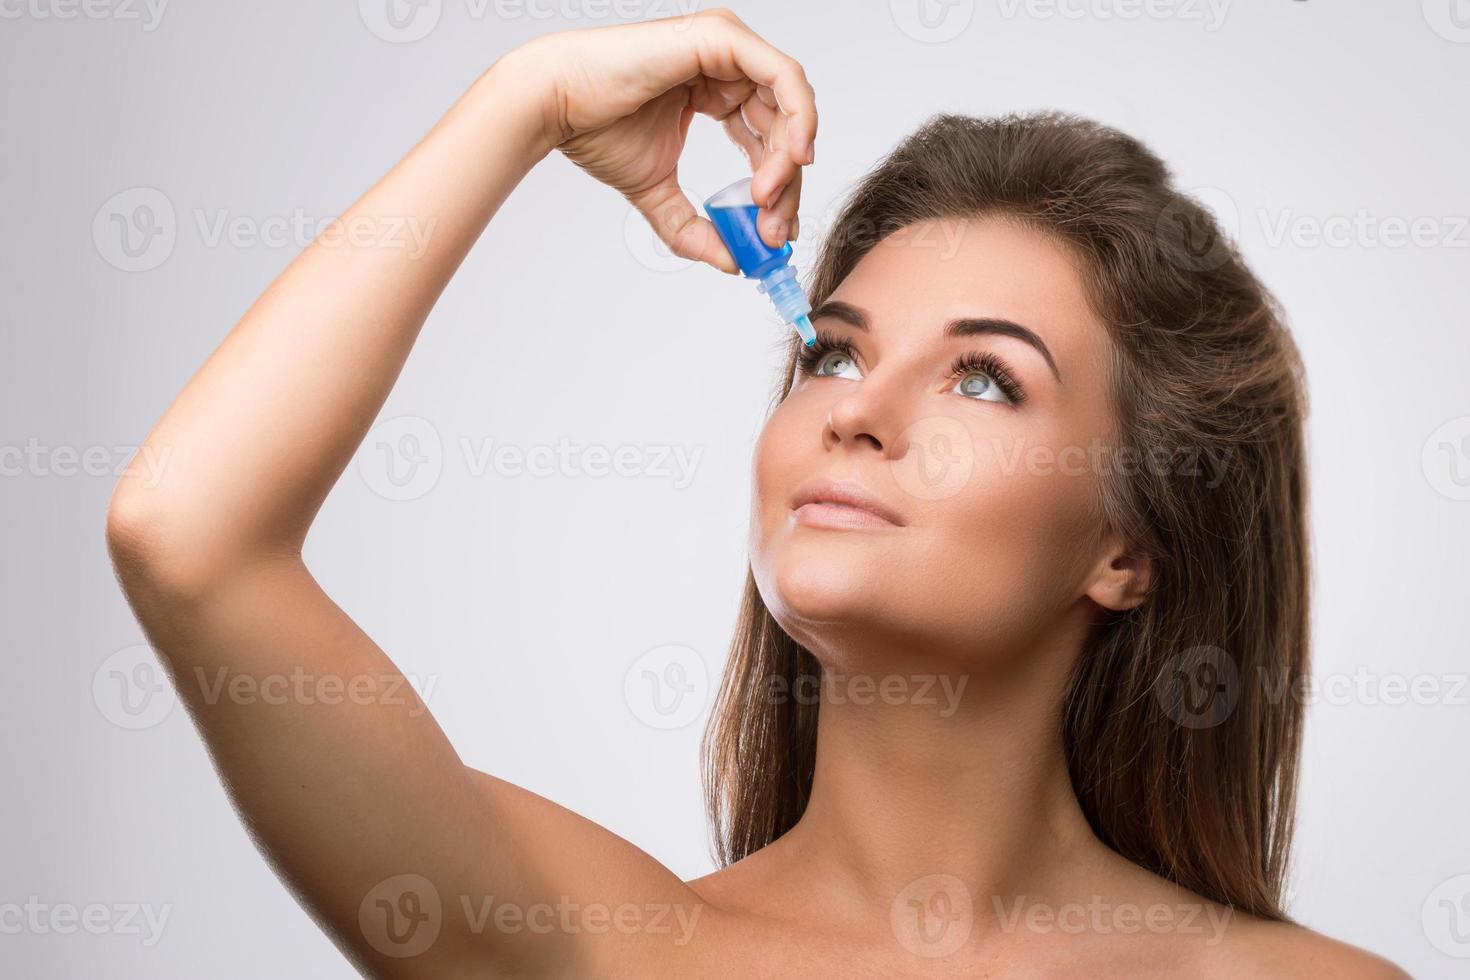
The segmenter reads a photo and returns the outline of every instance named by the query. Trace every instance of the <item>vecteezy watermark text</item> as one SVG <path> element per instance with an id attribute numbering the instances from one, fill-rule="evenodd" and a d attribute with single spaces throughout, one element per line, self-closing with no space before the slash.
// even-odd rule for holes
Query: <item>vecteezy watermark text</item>
<path id="1" fill-rule="evenodd" d="M 763 682 L 762 696 L 767 703 L 777 704 L 789 702 L 810 705 L 822 702 L 866 706 L 871 704 L 932 706 L 939 708 L 938 717 L 949 718 L 958 710 L 960 700 L 969 680 L 969 674 L 960 675 L 957 680 L 949 675 L 931 674 L 902 675 L 898 674 L 877 675 L 862 673 L 850 674 L 824 669 L 820 675 L 808 673 L 789 679 L 783 675 L 771 674 Z"/>
<path id="2" fill-rule="evenodd" d="M 156 447 L 152 445 L 49 445 L 32 436 L 24 445 L 0 445 L 0 477 L 51 477 L 68 478 L 80 476 L 118 478 L 126 475 L 142 479 L 146 488 L 156 487 L 161 480 L 173 447 Z M 129 467 L 129 460 L 136 460 L 137 465 Z"/>
<path id="3" fill-rule="evenodd" d="M 473 22 L 493 18 L 500 21 L 529 20 L 542 21 L 557 19 L 567 22 L 589 21 L 593 22 L 672 19 L 674 30 L 686 29 L 690 17 L 698 12 L 699 0 L 464 0 L 456 5 L 443 0 L 358 0 L 358 11 L 363 24 L 373 35 L 389 43 L 406 44 L 421 40 L 438 28 L 446 6 L 461 6 L 460 16 Z"/>
<path id="4" fill-rule="evenodd" d="M 227 666 L 219 667 L 211 674 L 196 666 L 193 673 L 205 704 L 216 705 L 222 701 L 239 705 L 382 705 L 406 707 L 408 717 L 418 717 L 424 713 L 438 683 L 437 674 L 420 678 L 394 673 L 349 675 L 310 672 L 299 666 L 289 671 L 258 675 L 231 671 Z"/>
<path id="5" fill-rule="evenodd" d="M 82 905 L 66 902 L 46 902 L 33 893 L 23 902 L 0 902 L 0 935 L 72 935 L 81 932 L 93 935 L 138 936 L 144 948 L 158 944 L 174 906 L 130 902 L 110 903 L 93 902 Z"/>
<path id="6" fill-rule="evenodd" d="M 170 0 L 0 0 L 0 20 L 72 21 L 77 20 L 140 22 L 142 30 L 147 33 L 155 31 L 161 22 Z"/>
<path id="7" fill-rule="evenodd" d="M 478 936 L 492 930 L 505 935 L 603 935 L 610 934 L 667 937 L 669 944 L 681 947 L 690 943 L 704 905 L 700 903 L 579 901 L 563 895 L 532 902 L 511 901 L 491 895 L 459 894 L 457 903 L 444 900 L 434 882 L 421 874 L 405 873 L 383 880 L 367 892 L 359 906 L 359 927 L 370 945 L 384 955 L 400 959 L 420 955 L 434 944 L 448 919 L 459 913 L 464 930 Z"/>
<path id="8" fill-rule="evenodd" d="M 308 247 L 395 250 L 414 260 L 426 254 L 439 221 L 436 215 L 351 214 L 347 216 L 311 214 L 299 207 L 280 213 L 247 213 L 232 209 L 195 207 L 189 213 L 199 243 L 206 249 L 225 247 L 242 249 L 262 247 L 299 250 Z M 99 207 L 93 219 L 93 243 L 99 255 L 111 266 L 125 272 L 145 272 L 159 267 L 171 256 L 186 222 L 182 222 L 171 198 L 156 187 L 137 186 L 116 193 Z"/>
<path id="9" fill-rule="evenodd" d="M 1144 905 L 1126 902 L 1113 902 L 1096 895 L 1085 902 L 1051 903 L 1027 900 L 1023 895 L 1009 901 L 994 895 L 992 899 L 1000 927 L 1005 933 L 1020 930 L 1036 933 L 1091 934 L 1099 935 L 1140 933 L 1207 936 L 1204 945 L 1215 946 L 1222 941 L 1233 910 L 1208 903 L 1156 903 Z"/>
<path id="10" fill-rule="evenodd" d="M 1208 32 L 1217 31 L 1224 23 L 1231 5 L 1231 0 L 997 0 L 1002 18 L 1012 20 L 1020 16 L 1038 20 L 1060 19 L 1067 20 L 1136 21 L 1141 20 L 1197 22 Z"/>
<path id="11" fill-rule="evenodd" d="M 1008 476 L 1022 470 L 1030 475 L 1048 475 L 1055 473 L 1067 476 L 1097 475 L 1102 476 L 1128 476 L 1145 471 L 1158 476 L 1203 477 L 1207 488 L 1216 489 L 1224 479 L 1233 451 L 1231 447 L 1164 446 L 1138 447 L 1109 445 L 1099 438 L 1086 445 L 1071 445 L 1056 447 L 1040 443 L 1027 446 L 1025 438 L 1007 440 L 992 436 L 992 445 L 1003 472 Z"/>
<path id="12" fill-rule="evenodd" d="M 685 490 L 692 484 L 705 447 L 665 443 L 579 444 L 563 436 L 554 443 L 519 444 L 495 439 L 461 436 L 458 440 L 458 458 L 464 472 L 473 479 L 491 474 L 504 479 L 629 479 L 667 482 L 675 490 Z M 400 416 L 380 422 L 369 434 L 356 454 L 359 472 L 371 490 L 386 499 L 398 501 L 418 499 L 433 489 L 454 454 L 448 453 L 436 425 L 421 416 Z"/>

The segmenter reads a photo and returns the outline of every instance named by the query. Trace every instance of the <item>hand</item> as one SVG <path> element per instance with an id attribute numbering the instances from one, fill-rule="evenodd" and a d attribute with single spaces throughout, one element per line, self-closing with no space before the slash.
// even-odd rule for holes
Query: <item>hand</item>
<path id="1" fill-rule="evenodd" d="M 721 121 L 729 137 L 746 155 L 752 171 L 752 196 L 762 210 L 756 227 L 772 248 L 796 237 L 802 166 L 813 161 L 817 115 L 813 91 L 800 64 L 759 37 L 729 10 L 718 8 L 696 14 L 617 26 L 561 32 L 537 38 L 507 55 L 534 74 L 549 73 L 546 125 L 558 140 L 557 149 L 595 178 L 619 191 L 640 211 L 673 253 L 736 274 L 737 266 L 709 220 L 700 215 L 678 185 L 678 163 L 693 114 L 702 113 Z"/>

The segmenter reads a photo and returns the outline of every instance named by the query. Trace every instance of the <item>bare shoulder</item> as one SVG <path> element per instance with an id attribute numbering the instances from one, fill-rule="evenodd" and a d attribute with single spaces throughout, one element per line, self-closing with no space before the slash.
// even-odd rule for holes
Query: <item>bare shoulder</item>
<path id="1" fill-rule="evenodd" d="M 1364 949 L 1324 935 L 1297 924 L 1260 918 L 1203 897 L 1110 853 L 1121 894 L 1152 907 L 1182 910 L 1176 921 L 1178 927 L 1167 934 L 1175 941 L 1158 946 L 1156 964 L 1168 964 L 1170 972 L 1183 972 L 1202 977 L 1281 977 L 1320 976 L 1346 980 L 1408 980 L 1409 975 L 1390 961 Z"/>
<path id="2" fill-rule="evenodd" d="M 1410 975 L 1388 960 L 1362 948 L 1326 936 L 1296 924 L 1236 915 L 1227 930 L 1225 940 L 1213 951 L 1208 963 L 1209 973 L 1224 976 L 1268 976 L 1295 977 L 1307 975 L 1329 976 L 1340 980 L 1408 980 Z"/>

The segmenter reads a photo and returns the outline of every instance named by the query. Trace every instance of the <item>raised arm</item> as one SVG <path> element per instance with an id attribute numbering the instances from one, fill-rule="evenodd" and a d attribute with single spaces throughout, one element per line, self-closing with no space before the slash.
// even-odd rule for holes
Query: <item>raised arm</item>
<path id="1" fill-rule="evenodd" d="M 373 976 L 440 976 L 561 973 L 569 965 L 687 957 L 693 948 L 659 932 L 507 929 L 485 916 L 487 901 L 526 912 L 559 901 L 654 904 L 697 917 L 697 898 L 677 878 L 633 846 L 548 801 L 467 769 L 392 662 L 320 589 L 301 560 L 301 546 L 313 517 L 375 418 L 433 304 L 477 237 L 524 174 L 556 147 L 643 209 L 676 252 L 733 271 L 728 254 L 678 189 L 676 163 L 691 113 L 698 110 L 747 127 L 736 135 L 756 168 L 756 200 L 769 204 L 775 222 L 794 218 L 800 170 L 816 121 L 801 69 L 723 11 L 699 16 L 548 36 L 517 49 L 493 65 L 409 154 L 341 217 L 343 230 L 414 220 L 428 235 L 422 253 L 384 244 L 394 236 L 327 233 L 303 252 L 261 296 L 184 389 L 146 440 L 145 450 L 168 459 L 162 479 L 151 485 L 125 475 L 108 513 L 108 542 L 125 592 L 198 727 L 233 801 L 257 843 L 306 907 L 348 955 Z M 300 673 L 354 695 L 332 699 L 232 698 L 230 680 L 243 676 L 263 686 Z"/>

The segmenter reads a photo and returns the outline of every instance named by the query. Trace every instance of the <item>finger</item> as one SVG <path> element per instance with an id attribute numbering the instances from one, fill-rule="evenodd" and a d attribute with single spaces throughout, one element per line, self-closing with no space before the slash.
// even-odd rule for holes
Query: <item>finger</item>
<path id="1" fill-rule="evenodd" d="M 773 126 L 780 115 L 779 110 L 759 97 L 760 87 L 757 87 L 753 95 L 743 102 L 740 108 L 741 113 L 750 129 L 763 138 L 768 137 Z"/>
<path id="2" fill-rule="evenodd" d="M 756 83 L 771 88 L 779 110 L 789 119 L 789 133 L 786 148 L 795 163 L 805 163 L 811 156 L 817 129 L 817 114 L 814 91 L 800 63 L 761 38 L 731 16 L 715 15 L 695 18 L 713 39 L 721 43 L 700 54 L 701 70 L 715 78 L 734 78 L 729 72 L 733 67 Z"/>
<path id="3" fill-rule="evenodd" d="M 741 116 L 748 128 L 761 139 L 761 153 L 750 158 L 753 177 L 760 175 L 759 179 L 752 179 L 752 195 L 757 204 L 764 206 L 775 196 L 772 192 L 780 189 L 771 181 L 790 178 L 762 174 L 771 156 L 778 151 L 772 148 L 771 133 L 780 117 L 778 110 L 764 104 L 761 99 L 753 95 L 741 106 Z"/>
<path id="4" fill-rule="evenodd" d="M 701 76 L 690 82 L 689 109 L 707 115 L 721 123 L 728 136 L 746 156 L 753 172 L 759 167 L 765 156 L 765 145 L 760 135 L 752 131 L 744 119 L 742 109 L 745 102 L 754 97 L 755 83 L 743 78 L 733 81 L 724 81 Z"/>
<path id="5" fill-rule="evenodd" d="M 742 150 L 750 164 L 752 172 L 756 171 L 764 160 L 765 146 L 761 138 L 750 129 L 741 113 L 737 112 L 725 117 L 722 124 L 729 138 Z"/>
<path id="6" fill-rule="evenodd" d="M 792 179 L 782 190 L 775 204 L 769 209 L 789 225 L 794 226 L 799 208 L 802 189 L 803 172 L 798 168 Z M 795 237 L 794 232 L 790 237 Z"/>
<path id="7" fill-rule="evenodd" d="M 798 168 L 791 181 L 783 188 L 771 207 L 763 210 L 758 214 L 757 225 L 763 241 L 774 248 L 778 248 L 787 241 L 796 238 L 796 217 L 800 199 L 802 173 Z"/>
<path id="8" fill-rule="evenodd" d="M 731 114 L 739 112 L 744 102 L 753 96 L 756 86 L 750 79 L 723 80 L 700 75 L 689 83 L 689 103 L 699 112 L 710 116 L 721 122 Z"/>
<path id="9" fill-rule="evenodd" d="M 686 105 L 680 112 L 679 124 L 678 128 L 679 136 L 679 143 L 682 147 L 687 139 L 688 130 L 696 111 L 690 106 Z"/>
<path id="10" fill-rule="evenodd" d="M 711 265 L 729 274 L 738 274 L 738 266 L 711 222 L 697 214 L 693 205 L 679 187 L 675 175 L 630 200 L 650 224 L 661 241 L 677 256 Z"/>
<path id="11" fill-rule="evenodd" d="M 765 139 L 766 152 L 759 169 L 753 174 L 751 189 L 753 198 L 761 207 L 773 207 L 782 189 L 792 181 L 801 168 L 786 151 L 789 121 L 784 115 L 777 115 L 774 120 Z"/>

